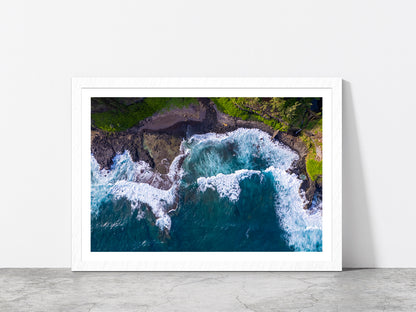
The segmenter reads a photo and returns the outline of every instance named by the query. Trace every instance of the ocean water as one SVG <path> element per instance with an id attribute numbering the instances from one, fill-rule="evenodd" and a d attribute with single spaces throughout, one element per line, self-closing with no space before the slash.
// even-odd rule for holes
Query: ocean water
<path id="1" fill-rule="evenodd" d="M 91 251 L 322 251 L 322 207 L 320 194 L 315 195 L 311 210 L 303 210 L 305 199 L 299 188 L 302 181 L 295 175 L 287 172 L 298 155 L 258 129 L 240 129 L 224 134 L 211 133 L 192 136 L 183 141 L 178 155 L 172 163 L 168 174 L 155 173 L 146 162 L 133 162 L 128 152 L 115 156 L 111 170 L 100 170 L 96 160 L 91 155 Z"/>

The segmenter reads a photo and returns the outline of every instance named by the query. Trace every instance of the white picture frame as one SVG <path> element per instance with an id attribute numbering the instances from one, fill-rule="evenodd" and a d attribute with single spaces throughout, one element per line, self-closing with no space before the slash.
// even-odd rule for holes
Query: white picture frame
<path id="1" fill-rule="evenodd" d="M 338 78 L 72 78 L 72 271 L 79 271 L 337 271 L 342 270 L 342 79 Z M 90 148 L 91 96 L 124 97 L 157 96 L 164 97 L 215 96 L 323 96 L 323 102 L 323 177 L 323 252 L 90 252 L 91 231 L 89 222 L 90 206 Z"/>

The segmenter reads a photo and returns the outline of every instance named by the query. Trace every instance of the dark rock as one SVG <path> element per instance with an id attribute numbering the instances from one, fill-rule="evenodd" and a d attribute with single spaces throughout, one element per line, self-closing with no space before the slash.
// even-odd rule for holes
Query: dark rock
<path id="1" fill-rule="evenodd" d="M 199 98 L 200 109 L 195 116 L 191 118 L 184 113 L 170 111 L 155 117 L 149 117 L 142 121 L 136 126 L 123 132 L 109 133 L 93 128 L 91 150 L 101 168 L 109 169 L 112 164 L 112 160 L 117 153 L 122 153 L 126 150 L 130 151 L 133 161 L 144 161 L 161 173 L 167 173 L 168 167 L 178 152 L 181 140 L 188 135 L 199 134 L 211 132 L 222 133 L 229 132 L 241 127 L 248 128 L 257 128 L 269 134 L 275 139 L 297 152 L 299 159 L 294 163 L 289 171 L 304 178 L 299 191 L 304 191 L 307 203 L 304 208 L 309 209 L 316 189 L 321 187 L 321 179 L 315 182 L 311 180 L 306 170 L 306 158 L 308 150 L 304 142 L 293 133 L 289 132 L 274 131 L 270 126 L 258 121 L 245 121 L 219 112 L 213 102 L 208 98 Z M 167 159 L 167 163 L 162 163 L 163 159 Z"/>

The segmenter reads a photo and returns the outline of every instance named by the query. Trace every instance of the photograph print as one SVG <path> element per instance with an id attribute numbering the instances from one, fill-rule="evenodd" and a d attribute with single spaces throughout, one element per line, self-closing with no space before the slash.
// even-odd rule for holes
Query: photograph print
<path id="1" fill-rule="evenodd" d="M 322 98 L 315 97 L 91 97 L 91 248 L 90 252 L 322 252 L 322 217 L 325 212 L 322 202 L 322 175 L 323 155 Z"/>

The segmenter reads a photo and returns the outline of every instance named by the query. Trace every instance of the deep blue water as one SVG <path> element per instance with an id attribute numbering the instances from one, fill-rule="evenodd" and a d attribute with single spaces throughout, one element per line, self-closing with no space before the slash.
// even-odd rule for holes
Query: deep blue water
<path id="1" fill-rule="evenodd" d="M 92 197 L 91 202 L 91 251 L 322 251 L 322 220 L 319 198 L 311 211 L 303 210 L 304 198 L 299 193 L 300 180 L 293 174 L 286 172 L 297 157 L 296 153 L 271 139 L 269 135 L 257 129 L 240 129 L 227 134 L 216 134 L 194 135 L 183 142 L 181 148 L 167 175 L 156 174 L 145 162 L 133 162 L 128 152 L 115 157 L 113 166 L 110 171 L 100 170 L 93 156 L 91 162 Z M 185 159 L 181 167 L 179 158 Z"/>

